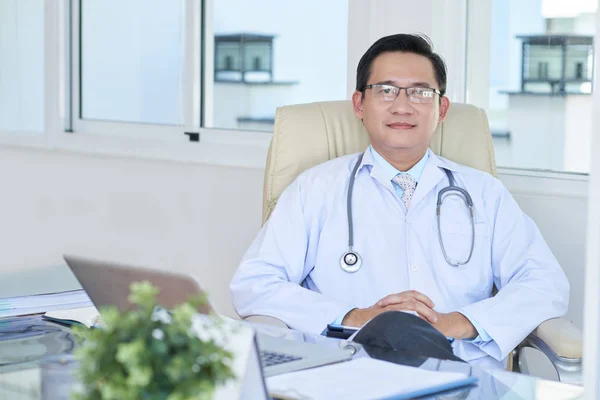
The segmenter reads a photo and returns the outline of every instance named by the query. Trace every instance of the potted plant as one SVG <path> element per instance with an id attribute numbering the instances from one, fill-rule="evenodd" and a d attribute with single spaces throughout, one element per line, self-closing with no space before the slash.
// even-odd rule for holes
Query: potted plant
<path id="1" fill-rule="evenodd" d="M 225 350 L 217 321 L 208 328 L 195 318 L 197 307 L 206 301 L 201 297 L 192 298 L 169 311 L 158 306 L 156 298 L 159 290 L 147 281 L 131 284 L 129 300 L 134 306 L 130 311 L 121 312 L 115 306 L 101 310 L 105 329 L 78 327 L 74 329 L 79 344 L 75 354 L 80 362 L 79 373 L 82 391 L 74 396 L 78 399 L 127 400 L 159 399 L 171 400 L 211 399 L 216 387 L 234 377 L 231 367 L 233 355 Z"/>

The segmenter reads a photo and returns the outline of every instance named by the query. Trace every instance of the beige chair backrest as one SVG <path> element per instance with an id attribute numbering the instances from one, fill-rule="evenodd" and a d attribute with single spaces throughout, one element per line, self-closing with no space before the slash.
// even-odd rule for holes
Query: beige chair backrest
<path id="1" fill-rule="evenodd" d="M 364 151 L 370 143 L 367 133 L 361 121 L 354 115 L 351 101 L 331 101 L 279 107 L 276 111 L 274 133 L 269 150 L 265 171 L 263 205 L 263 224 L 266 222 L 284 189 L 302 172 L 323 162 L 345 155 Z M 430 147 L 433 152 L 450 160 L 497 175 L 492 141 L 487 118 L 484 110 L 468 104 L 452 103 L 446 119 L 437 129 L 430 142 Z"/>

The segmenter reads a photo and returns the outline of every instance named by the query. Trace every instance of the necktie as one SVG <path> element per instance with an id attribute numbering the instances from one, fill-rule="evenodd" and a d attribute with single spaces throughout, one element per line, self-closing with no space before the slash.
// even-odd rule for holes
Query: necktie
<path id="1" fill-rule="evenodd" d="M 398 174 L 391 180 L 395 183 L 403 190 L 402 200 L 407 210 L 408 209 L 417 184 L 415 178 L 409 174 L 406 173 L 402 174 Z"/>

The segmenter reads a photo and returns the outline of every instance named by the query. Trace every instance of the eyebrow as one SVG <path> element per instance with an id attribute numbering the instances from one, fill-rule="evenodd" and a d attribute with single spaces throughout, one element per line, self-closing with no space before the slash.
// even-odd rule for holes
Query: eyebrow
<path id="1" fill-rule="evenodd" d="M 425 82 L 416 82 L 411 84 L 412 87 L 424 87 L 431 88 L 431 86 L 429 83 Z M 397 84 L 395 81 L 387 80 L 385 81 L 380 81 L 375 83 L 375 84 L 384 85 L 390 85 L 397 86 Z"/>

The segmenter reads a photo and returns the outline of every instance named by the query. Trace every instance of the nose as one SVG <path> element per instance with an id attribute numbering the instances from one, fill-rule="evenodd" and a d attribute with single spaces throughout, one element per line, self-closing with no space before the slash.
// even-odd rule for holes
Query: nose
<path id="1" fill-rule="evenodd" d="M 413 114 L 414 109 L 410 100 L 406 89 L 402 88 L 398 94 L 396 98 L 390 105 L 389 110 L 391 113 L 402 114 Z"/>

